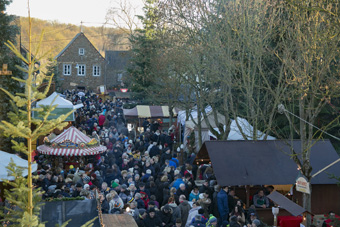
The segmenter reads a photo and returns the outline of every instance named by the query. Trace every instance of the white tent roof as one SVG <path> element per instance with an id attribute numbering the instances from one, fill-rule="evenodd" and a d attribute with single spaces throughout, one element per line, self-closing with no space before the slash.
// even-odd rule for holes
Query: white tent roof
<path id="1" fill-rule="evenodd" d="M 0 165 L 0 182 L 1 182 L 5 179 L 10 180 L 14 180 L 14 177 L 10 176 L 8 176 L 8 173 L 6 168 L 12 159 L 15 164 L 20 167 L 27 168 L 23 170 L 23 176 L 27 176 L 28 174 L 28 169 L 27 171 L 28 165 L 28 161 L 23 159 L 18 156 L 14 154 L 12 154 L 2 151 L 0 151 L 0 156 L 1 160 Z M 35 172 L 37 169 L 37 164 L 32 164 L 32 172 Z"/>
<path id="2" fill-rule="evenodd" d="M 44 99 L 37 102 L 37 107 L 41 105 L 48 106 L 52 104 L 52 105 L 58 105 L 57 108 L 69 108 L 73 109 L 73 103 L 59 96 L 59 94 L 55 92 L 54 91 L 51 95 Z M 54 103 L 53 101 L 55 99 Z M 53 102 L 53 104 L 51 103 Z"/>
<path id="3" fill-rule="evenodd" d="M 243 118 L 237 117 L 237 121 L 241 128 L 243 133 L 246 135 L 249 140 L 253 140 L 253 127 L 247 120 Z M 227 140 L 244 140 L 240 130 L 237 125 L 235 120 L 232 120 L 230 127 L 230 132 L 229 132 Z M 196 129 L 196 125 L 194 124 L 192 120 L 186 121 L 185 120 L 185 115 L 186 117 L 185 111 L 179 111 L 178 116 L 178 122 L 185 122 L 185 130 L 190 130 L 189 135 L 191 131 Z M 212 113 L 212 108 L 208 105 L 205 110 L 207 114 L 208 118 L 208 120 L 214 129 L 219 132 L 219 130 L 216 126 L 213 114 Z M 209 132 L 209 136 L 216 138 L 208 129 L 208 128 L 202 115 L 202 130 L 207 131 Z M 257 136 L 257 140 L 263 140 L 265 135 L 264 133 L 258 130 L 256 134 Z M 218 122 L 225 124 L 223 115 L 222 115 L 218 113 L 217 116 L 218 118 Z M 192 110 L 191 115 L 197 123 L 197 110 Z M 276 138 L 268 135 L 266 140 L 275 140 Z"/>
<path id="4" fill-rule="evenodd" d="M 53 92 L 51 95 L 44 99 L 37 102 L 37 107 L 39 107 L 41 105 L 48 106 L 52 104 L 52 105 L 58 105 L 57 108 L 63 108 L 78 109 L 84 106 L 83 105 L 83 104 L 72 105 L 74 104 L 72 102 L 61 97 L 61 94 L 56 93 L 58 92 Z M 53 102 L 53 104 L 51 103 Z M 54 103 L 53 101 L 54 100 Z"/>
<path id="5" fill-rule="evenodd" d="M 237 120 L 239 124 L 242 129 L 243 133 L 246 135 L 249 140 L 253 140 L 253 127 L 247 120 L 243 118 L 237 117 Z M 244 140 L 244 139 L 237 125 L 235 120 L 232 120 L 230 127 L 230 131 L 227 140 Z M 256 139 L 259 140 L 263 140 L 265 135 L 264 133 L 258 130 L 256 134 L 258 138 Z M 267 138 L 267 140 L 274 140 L 277 138 L 268 135 Z M 216 138 L 213 134 L 209 131 L 209 136 Z M 213 128 L 218 131 L 219 131 L 218 128 Z"/>

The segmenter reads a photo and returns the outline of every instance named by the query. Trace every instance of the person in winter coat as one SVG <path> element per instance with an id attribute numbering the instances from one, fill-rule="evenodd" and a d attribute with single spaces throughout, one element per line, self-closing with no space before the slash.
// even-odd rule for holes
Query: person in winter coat
<path id="1" fill-rule="evenodd" d="M 192 223 L 190 226 L 191 227 L 191 226 L 196 227 L 206 226 L 207 225 L 203 222 L 202 221 L 201 215 L 197 214 L 196 214 Z"/>
<path id="2" fill-rule="evenodd" d="M 201 207 L 198 202 L 194 202 L 192 206 L 192 208 L 189 212 L 188 217 L 186 222 L 185 227 L 189 227 L 192 220 L 198 213 L 198 210 L 202 208 Z M 201 219 L 201 216 L 200 217 Z"/>
<path id="3" fill-rule="evenodd" d="M 237 221 L 237 217 L 238 216 L 235 215 L 231 216 L 230 221 L 230 222 L 229 226 L 232 227 L 242 227 L 241 224 Z"/>
<path id="4" fill-rule="evenodd" d="M 186 199 L 189 195 L 189 194 L 186 188 L 186 185 L 183 183 L 181 183 L 179 188 L 176 192 L 176 203 L 179 203 L 179 197 L 182 195 L 184 195 Z"/>
<path id="5" fill-rule="evenodd" d="M 199 191 L 197 186 L 195 186 L 191 192 L 189 196 L 189 201 L 194 201 L 194 202 L 199 200 Z"/>
<path id="6" fill-rule="evenodd" d="M 127 186 L 126 184 L 122 184 L 120 188 L 121 188 L 120 191 L 119 196 L 123 201 L 125 205 L 128 201 Z"/>
<path id="7" fill-rule="evenodd" d="M 185 184 L 180 174 L 179 175 L 178 173 L 177 178 L 172 184 L 169 188 L 173 187 L 177 189 L 175 190 L 178 190 L 180 185 L 183 184 Z"/>
<path id="8" fill-rule="evenodd" d="M 171 160 L 172 158 L 172 156 L 170 152 L 171 151 L 169 147 L 167 147 L 166 149 L 165 147 L 165 152 L 162 154 L 161 159 L 161 165 L 164 165 L 165 164 L 165 160 Z"/>
<path id="9" fill-rule="evenodd" d="M 170 197 L 168 203 L 168 205 L 172 208 L 173 212 L 172 219 L 172 221 L 174 224 L 177 218 L 181 218 L 181 214 L 180 209 L 177 205 L 175 201 L 175 198 L 174 197 Z"/>
<path id="10" fill-rule="evenodd" d="M 167 227 L 171 227 L 174 223 L 173 218 L 173 210 L 170 205 L 166 204 L 168 205 L 165 205 L 165 206 L 161 208 L 161 218 L 163 225 L 163 226 Z"/>
<path id="11" fill-rule="evenodd" d="M 187 200 L 186 201 L 186 197 L 183 195 L 182 194 L 179 198 L 180 205 L 178 206 L 180 210 L 181 214 L 181 227 L 184 227 L 187 221 L 190 209 L 191 209 L 191 207 Z"/>
<path id="12" fill-rule="evenodd" d="M 141 209 L 140 208 L 138 217 L 135 218 L 136 223 L 138 227 L 148 227 L 145 224 L 144 220 L 145 220 L 148 214 L 147 213 L 145 209 Z"/>
<path id="13" fill-rule="evenodd" d="M 220 191 L 217 196 L 218 208 L 220 216 L 222 226 L 223 225 L 229 224 L 228 223 L 229 208 L 228 203 L 228 193 L 227 195 L 228 190 L 228 186 L 224 186 Z"/>
<path id="14" fill-rule="evenodd" d="M 156 212 L 154 208 L 150 208 L 147 216 L 144 220 L 144 222 L 145 226 L 150 227 L 161 227 L 163 226 L 162 221 L 162 220 L 157 214 L 156 216 Z"/>
<path id="15" fill-rule="evenodd" d="M 141 198 L 144 203 L 145 208 L 147 209 L 148 208 L 149 198 L 147 194 L 143 191 L 141 191 L 140 194 L 141 194 Z"/>
<path id="16" fill-rule="evenodd" d="M 218 222 L 217 218 L 211 215 L 211 216 L 206 224 L 206 227 L 217 227 L 218 226 L 217 223 Z"/>
<path id="17" fill-rule="evenodd" d="M 142 197 L 140 193 L 136 193 L 134 198 L 137 203 L 137 207 L 138 209 L 142 208 L 145 209 L 145 205 L 143 199 L 142 201 Z"/>
<path id="18" fill-rule="evenodd" d="M 116 191 L 114 191 L 114 190 L 110 192 L 110 194 L 112 197 L 111 201 L 109 203 L 110 208 L 109 213 L 120 213 L 121 209 L 123 209 L 124 205 L 123 201 L 122 200 L 118 195 Z"/>

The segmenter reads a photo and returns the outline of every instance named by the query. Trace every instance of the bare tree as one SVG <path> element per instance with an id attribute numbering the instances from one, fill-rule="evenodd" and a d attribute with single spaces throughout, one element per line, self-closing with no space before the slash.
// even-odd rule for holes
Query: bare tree
<path id="1" fill-rule="evenodd" d="M 331 1 L 307 0 L 309 1 L 287 1 L 288 3 L 283 5 L 286 17 L 281 23 L 286 28 L 282 41 L 284 51 L 278 56 L 284 64 L 290 93 L 291 103 L 295 104 L 299 121 L 289 120 L 292 127 L 299 136 L 301 140 L 301 151 L 292 151 L 294 155 L 301 154 L 301 159 L 294 158 L 302 173 L 310 183 L 312 177 L 312 167 L 310 162 L 311 148 L 315 143 L 314 139 L 320 135 L 313 128 L 321 111 L 329 101 L 333 98 L 339 97 L 339 70 L 337 65 L 339 60 L 339 54 L 338 49 L 340 42 L 339 31 L 334 20 L 327 16 L 329 12 L 337 13 L 339 10 L 339 5 Z M 303 193 L 303 205 L 306 210 L 311 211 L 311 194 Z M 309 216 L 307 226 L 312 222 Z M 287 110 L 293 112 L 295 110 Z M 332 119 L 328 121 L 331 123 Z"/>

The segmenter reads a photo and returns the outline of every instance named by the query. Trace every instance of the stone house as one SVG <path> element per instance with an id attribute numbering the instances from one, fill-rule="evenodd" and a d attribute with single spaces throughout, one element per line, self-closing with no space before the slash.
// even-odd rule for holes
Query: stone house
<path id="1" fill-rule="evenodd" d="M 57 77 L 60 83 L 60 88 L 63 90 L 67 89 L 84 88 L 96 91 L 99 86 L 106 84 L 106 66 L 107 64 L 105 59 L 82 32 L 80 32 L 71 41 L 55 58 L 57 61 Z"/>

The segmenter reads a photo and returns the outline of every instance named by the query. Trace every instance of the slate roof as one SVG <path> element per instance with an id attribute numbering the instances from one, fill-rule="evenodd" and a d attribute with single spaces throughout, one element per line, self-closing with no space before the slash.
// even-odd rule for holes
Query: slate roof
<path id="1" fill-rule="evenodd" d="M 128 66 L 131 56 L 131 52 L 129 51 L 105 51 L 105 57 L 108 63 L 108 65 L 109 67 L 114 69 L 117 70 L 125 71 L 127 66 Z"/>

